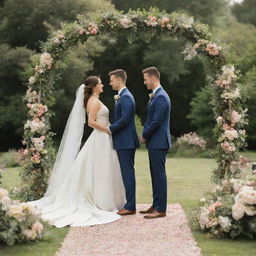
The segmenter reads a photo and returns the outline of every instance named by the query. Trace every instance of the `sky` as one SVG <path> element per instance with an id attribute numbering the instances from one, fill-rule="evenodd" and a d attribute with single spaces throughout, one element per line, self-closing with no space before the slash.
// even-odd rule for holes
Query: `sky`
<path id="1" fill-rule="evenodd" d="M 240 3 L 244 1 L 242 0 L 230 0 L 230 2 L 236 3 Z"/>

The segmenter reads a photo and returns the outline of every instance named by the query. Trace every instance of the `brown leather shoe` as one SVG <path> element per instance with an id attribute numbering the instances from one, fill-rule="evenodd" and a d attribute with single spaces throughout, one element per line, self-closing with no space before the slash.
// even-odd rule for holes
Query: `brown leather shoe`
<path id="1" fill-rule="evenodd" d="M 117 214 L 124 216 L 125 215 L 131 215 L 136 214 L 136 211 L 131 211 L 126 209 L 122 209 L 118 211 Z"/>
<path id="2" fill-rule="evenodd" d="M 153 213 L 155 210 L 152 206 L 146 210 L 143 210 L 139 211 L 139 213 L 144 214 Z"/>
<path id="3" fill-rule="evenodd" d="M 145 216 L 143 217 L 147 219 L 152 219 L 164 217 L 167 215 L 165 214 L 167 213 L 163 212 L 154 211 L 153 213 Z"/>

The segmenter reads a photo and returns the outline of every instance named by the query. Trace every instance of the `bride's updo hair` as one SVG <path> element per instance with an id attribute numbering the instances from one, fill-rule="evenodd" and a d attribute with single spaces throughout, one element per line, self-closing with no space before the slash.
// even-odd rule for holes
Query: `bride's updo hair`
<path id="1" fill-rule="evenodd" d="M 99 79 L 101 79 L 97 76 L 90 76 L 86 78 L 84 82 L 85 86 L 84 91 L 84 106 L 85 110 L 87 108 L 87 104 L 89 99 L 91 96 L 93 92 L 93 87 L 94 87 L 99 83 Z"/>

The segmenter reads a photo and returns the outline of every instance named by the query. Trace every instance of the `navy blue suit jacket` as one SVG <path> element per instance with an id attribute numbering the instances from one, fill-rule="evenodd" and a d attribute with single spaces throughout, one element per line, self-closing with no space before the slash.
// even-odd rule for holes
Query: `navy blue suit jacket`
<path id="1" fill-rule="evenodd" d="M 135 102 L 133 96 L 127 88 L 126 88 L 121 92 L 120 97 L 115 106 L 114 117 L 114 121 L 109 128 L 112 134 L 113 142 L 114 149 L 134 149 L 139 147 L 139 142 L 136 130 L 135 123 Z"/>
<path id="2" fill-rule="evenodd" d="M 170 123 L 170 118 L 171 102 L 169 97 L 165 90 L 161 87 L 156 90 L 154 97 L 149 101 L 147 108 L 148 110 L 146 120 L 142 134 L 143 138 L 146 139 L 146 145 L 148 149 L 167 149 L 171 147 Z"/>

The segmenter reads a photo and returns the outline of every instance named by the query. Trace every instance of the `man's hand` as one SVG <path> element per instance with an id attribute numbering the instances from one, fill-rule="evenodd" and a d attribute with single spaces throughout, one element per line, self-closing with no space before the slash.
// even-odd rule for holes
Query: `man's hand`
<path id="1" fill-rule="evenodd" d="M 146 140 L 141 136 L 139 139 L 141 143 L 146 143 Z"/>

